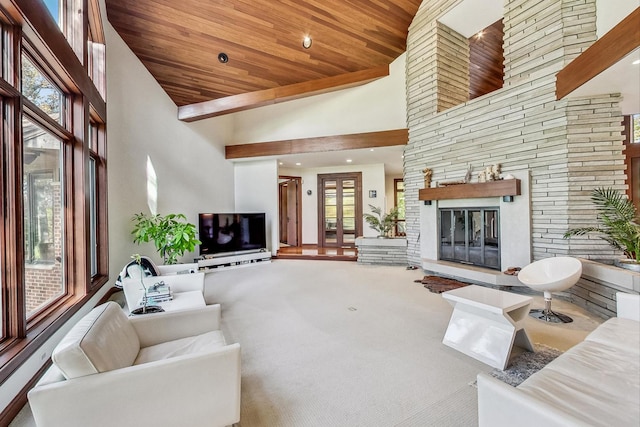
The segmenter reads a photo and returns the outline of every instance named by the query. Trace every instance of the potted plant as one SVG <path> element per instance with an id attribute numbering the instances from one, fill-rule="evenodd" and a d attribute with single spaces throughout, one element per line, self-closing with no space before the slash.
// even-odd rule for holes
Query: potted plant
<path id="1" fill-rule="evenodd" d="M 388 214 L 385 214 L 380 207 L 376 207 L 369 204 L 370 209 L 374 213 L 367 213 L 363 214 L 364 220 L 368 223 L 370 227 L 378 232 L 378 238 L 387 238 L 389 233 L 396 223 L 399 214 L 398 207 L 392 208 Z"/>
<path id="2" fill-rule="evenodd" d="M 640 266 L 640 228 L 638 215 L 635 207 L 631 201 L 619 192 L 610 188 L 598 188 L 593 190 L 591 198 L 598 212 L 597 218 L 599 223 L 597 226 L 575 228 L 567 231 L 563 237 L 568 238 L 572 236 L 594 233 L 607 242 L 614 248 L 624 252 L 626 260 L 621 260 L 616 264 L 622 267 L 637 270 Z"/>
<path id="3" fill-rule="evenodd" d="M 184 214 L 169 214 L 165 216 L 158 215 L 148 215 L 140 213 L 133 216 L 132 220 L 134 223 L 134 228 L 131 234 L 134 234 L 134 243 L 148 242 L 152 239 L 158 252 L 159 252 L 165 264 L 176 264 L 178 256 L 182 256 L 187 251 L 191 252 L 202 242 L 196 237 L 197 231 L 195 225 L 187 222 Z"/>

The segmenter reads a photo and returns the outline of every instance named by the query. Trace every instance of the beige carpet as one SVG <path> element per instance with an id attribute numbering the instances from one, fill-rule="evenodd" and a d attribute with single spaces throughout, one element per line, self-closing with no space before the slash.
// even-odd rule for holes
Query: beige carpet
<path id="1" fill-rule="evenodd" d="M 422 278 L 422 271 L 395 267 L 365 266 L 348 262 L 290 260 L 277 260 L 272 262 L 207 274 L 207 302 L 220 302 L 223 308 L 223 329 L 229 342 L 239 342 L 242 347 L 242 402 L 240 427 L 311 426 L 477 426 L 477 390 L 469 385 L 480 371 L 489 372 L 490 367 L 441 344 L 452 308 L 440 295 L 432 293 L 413 280 Z M 599 323 L 571 304 L 553 300 L 555 309 L 566 311 L 576 319 L 573 324 L 549 326 L 534 319 L 526 320 L 533 341 L 565 350 L 580 340 Z M 28 408 L 12 427 L 29 426 Z"/>
<path id="2" fill-rule="evenodd" d="M 363 266 L 356 263 L 278 260 L 270 264 L 214 273 L 209 277 L 211 297 L 222 304 L 225 332 L 229 339 L 241 343 L 243 354 L 242 413 L 240 426 L 470 426 L 477 425 L 477 405 L 476 390 L 468 386 L 480 371 L 490 371 L 489 367 L 441 344 L 452 309 L 441 295 L 431 293 L 413 280 L 421 277 L 421 271 L 411 271 L 401 267 Z M 532 339 L 553 341 L 553 336 L 562 336 L 566 346 L 581 340 L 598 322 L 576 320 L 573 333 L 546 325 L 535 325 Z"/>

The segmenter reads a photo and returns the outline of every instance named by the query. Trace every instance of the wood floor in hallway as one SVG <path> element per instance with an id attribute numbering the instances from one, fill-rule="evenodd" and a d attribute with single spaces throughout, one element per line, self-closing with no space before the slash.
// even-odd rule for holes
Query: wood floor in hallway
<path id="1" fill-rule="evenodd" d="M 357 248 L 342 248 L 320 247 L 316 245 L 304 245 L 300 246 L 281 246 L 278 250 L 277 254 L 275 258 L 280 259 L 297 259 L 320 260 L 347 261 L 357 261 Z"/>

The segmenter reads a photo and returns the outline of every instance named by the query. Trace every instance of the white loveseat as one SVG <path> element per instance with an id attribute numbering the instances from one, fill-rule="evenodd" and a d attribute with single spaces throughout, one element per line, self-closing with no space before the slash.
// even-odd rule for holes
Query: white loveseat
<path id="1" fill-rule="evenodd" d="M 28 395 L 34 418 L 38 427 L 99 427 L 152 426 L 157 427 L 192 426 L 213 427 L 230 425 L 240 420 L 240 348 L 238 344 L 227 345 L 220 330 L 220 305 L 214 305 L 194 310 L 188 310 L 128 317 L 116 303 L 109 302 L 97 307 L 79 321 L 61 341 L 52 354 L 53 365 Z"/>
<path id="2" fill-rule="evenodd" d="M 617 293 L 617 317 L 608 320 L 586 337 L 584 341 L 573 347 L 516 387 L 508 385 L 484 373 L 478 374 L 478 410 L 480 427 L 532 426 L 539 427 L 595 426 L 638 427 L 640 420 L 640 296 Z"/>

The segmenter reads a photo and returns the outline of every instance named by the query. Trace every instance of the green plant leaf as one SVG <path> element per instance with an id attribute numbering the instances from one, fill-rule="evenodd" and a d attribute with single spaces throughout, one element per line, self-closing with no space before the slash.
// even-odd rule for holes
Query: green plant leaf
<path id="1" fill-rule="evenodd" d="M 132 233 L 134 237 L 134 243 L 139 243 L 153 241 L 156 249 L 167 264 L 173 264 L 177 263 L 178 256 L 183 256 L 186 251 L 193 251 L 201 241 L 196 238 L 197 232 L 195 225 L 187 222 L 185 214 L 169 214 L 165 216 L 157 215 L 147 215 L 140 213 L 133 216 L 132 220 L 134 224 Z"/>
<path id="2" fill-rule="evenodd" d="M 637 211 L 632 202 L 619 191 L 609 188 L 597 188 L 592 191 L 591 199 L 596 207 L 598 214 L 597 218 L 598 226 L 583 227 L 571 229 L 564 233 L 563 237 L 580 236 L 592 233 L 596 234 L 614 248 L 623 252 L 629 258 L 640 262 L 640 228 Z"/>

